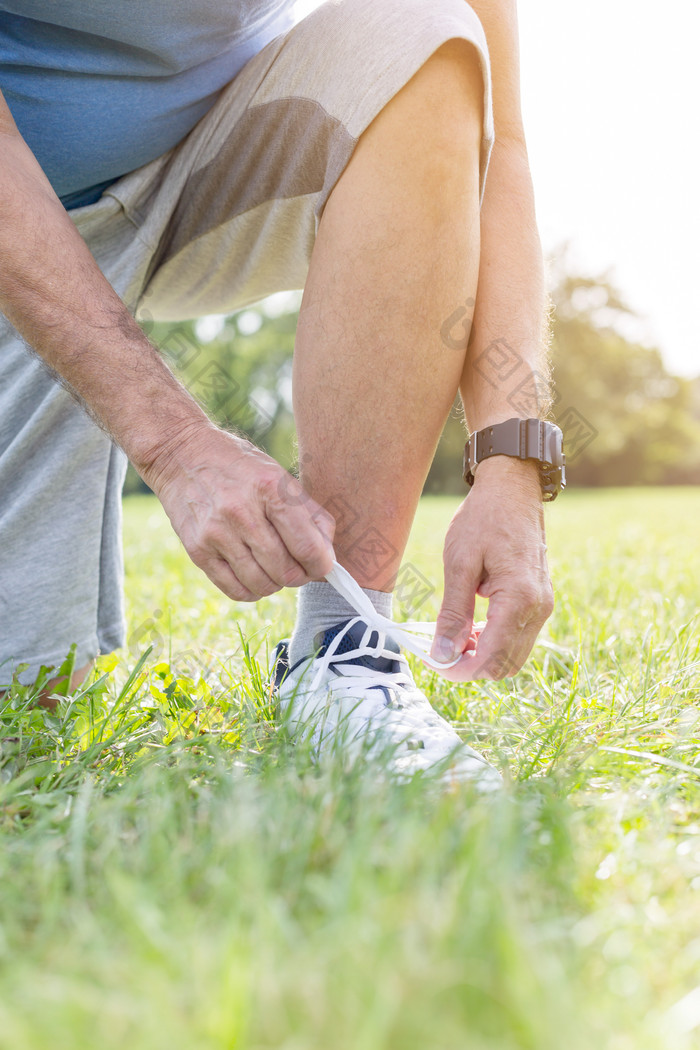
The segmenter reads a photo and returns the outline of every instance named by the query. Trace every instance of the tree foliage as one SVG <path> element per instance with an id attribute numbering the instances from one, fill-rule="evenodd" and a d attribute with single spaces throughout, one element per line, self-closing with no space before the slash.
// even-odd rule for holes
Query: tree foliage
<path id="1" fill-rule="evenodd" d="M 626 324 L 634 315 L 606 276 L 590 277 L 561 272 L 552 291 L 554 314 L 552 361 L 556 397 L 553 415 L 564 431 L 569 473 L 572 484 L 589 485 L 700 483 L 700 414 L 698 410 L 698 383 L 667 373 L 659 350 L 637 342 L 623 335 Z"/>

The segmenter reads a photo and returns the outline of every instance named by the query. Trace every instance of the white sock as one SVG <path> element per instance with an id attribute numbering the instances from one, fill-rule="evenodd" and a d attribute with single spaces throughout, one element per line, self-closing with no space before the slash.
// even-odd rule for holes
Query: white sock
<path id="1" fill-rule="evenodd" d="M 304 584 L 299 590 L 296 622 L 291 639 L 289 655 L 290 666 L 312 655 L 317 647 L 316 636 L 341 622 L 357 616 L 355 609 L 326 581 Z M 392 593 L 362 588 L 378 612 L 387 617 L 392 617 Z"/>

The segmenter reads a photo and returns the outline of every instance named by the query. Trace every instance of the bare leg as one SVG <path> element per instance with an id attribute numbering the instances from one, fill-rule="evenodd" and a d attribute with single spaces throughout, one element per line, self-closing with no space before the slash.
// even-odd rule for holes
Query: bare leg
<path id="1" fill-rule="evenodd" d="M 443 343 L 440 330 L 444 319 L 476 292 L 479 258 L 479 150 L 481 137 L 483 84 L 475 52 L 467 42 L 456 38 L 440 47 L 382 111 L 363 134 L 322 215 L 300 311 L 294 361 L 294 392 L 302 482 L 311 495 L 338 517 L 335 545 L 337 555 L 364 587 L 388 590 L 400 563 L 422 487 L 463 371 L 466 341 L 456 349 Z M 360 549 L 374 548 L 375 556 L 357 555 Z"/>
<path id="2" fill-rule="evenodd" d="M 56 698 L 51 696 L 60 685 L 62 692 L 65 687 L 65 676 L 63 677 L 55 677 L 49 681 L 39 695 L 39 704 L 51 710 L 55 710 L 58 702 Z M 81 668 L 73 672 L 67 692 L 72 692 L 83 682 L 91 670 L 93 666 L 94 661 L 90 661 Z"/>
<path id="3" fill-rule="evenodd" d="M 57 708 L 58 701 L 56 697 L 52 695 L 60 685 L 62 692 L 65 687 L 65 676 L 59 677 L 58 676 L 49 680 L 38 695 L 37 700 L 39 705 L 53 711 Z M 72 692 L 84 681 L 94 665 L 94 661 L 90 661 L 81 668 L 73 672 L 71 676 L 70 684 L 67 691 Z M 0 699 L 7 695 L 6 691 L 0 690 Z"/>

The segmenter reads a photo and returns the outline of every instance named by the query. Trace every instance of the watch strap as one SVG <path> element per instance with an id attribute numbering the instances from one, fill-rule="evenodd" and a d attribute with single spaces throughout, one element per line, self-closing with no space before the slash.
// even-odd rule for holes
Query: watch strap
<path id="1" fill-rule="evenodd" d="M 472 434 L 465 448 L 464 463 L 464 481 L 473 486 L 475 468 L 482 460 L 495 455 L 506 455 L 521 459 L 538 460 L 543 497 L 545 501 L 553 500 L 561 488 L 565 486 L 565 459 L 561 429 L 553 423 L 535 418 L 512 418 Z"/>

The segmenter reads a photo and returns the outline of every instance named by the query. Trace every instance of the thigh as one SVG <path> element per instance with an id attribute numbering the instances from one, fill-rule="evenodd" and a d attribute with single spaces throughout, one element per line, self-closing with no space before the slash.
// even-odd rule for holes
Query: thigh
<path id="1" fill-rule="evenodd" d="M 243 68 L 192 133 L 162 161 L 157 190 L 139 216 L 139 234 L 153 249 L 136 316 L 173 320 L 233 311 L 276 291 L 303 288 L 324 205 L 350 158 L 359 137 L 382 108 L 445 41 L 461 37 L 473 44 L 480 58 L 484 84 L 484 122 L 481 156 L 481 195 L 493 140 L 490 72 L 486 43 L 480 22 L 466 0 L 330 0 L 287 32 L 271 42 Z M 134 193 L 132 177 L 108 190 L 118 198 Z"/>
<path id="2" fill-rule="evenodd" d="M 0 686 L 8 684 L 21 665 L 20 682 L 34 682 L 41 666 L 58 667 L 74 644 L 78 668 L 100 653 L 122 643 L 121 562 L 119 535 L 119 497 L 124 467 L 123 457 L 35 356 L 31 355 L 4 319 L 0 318 L 0 359 L 3 365 L 0 392 L 0 667 Z"/>
<path id="3" fill-rule="evenodd" d="M 31 684 L 42 666 L 60 666 L 72 646 L 76 647 L 76 667 L 123 644 L 125 631 L 122 594 L 121 491 L 126 465 L 125 457 L 0 315 L 0 687 L 7 685 L 21 666 L 19 681 Z M 151 254 L 135 235 L 135 228 L 115 199 L 106 199 L 72 213 L 75 223 L 111 284 L 133 308 Z"/>

